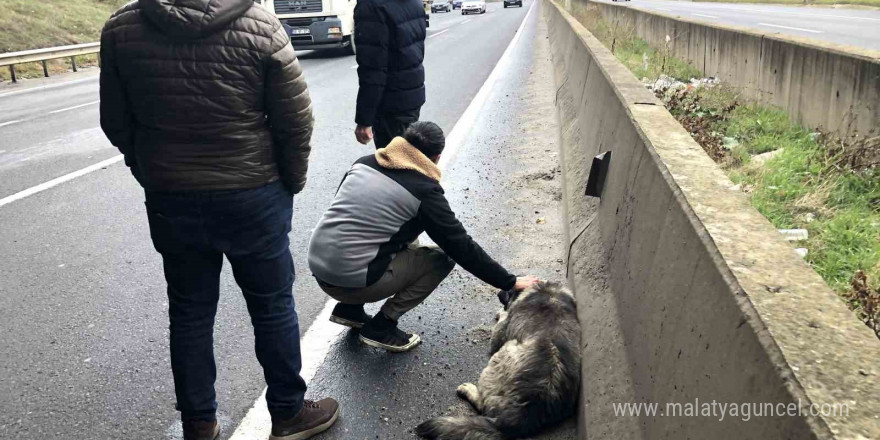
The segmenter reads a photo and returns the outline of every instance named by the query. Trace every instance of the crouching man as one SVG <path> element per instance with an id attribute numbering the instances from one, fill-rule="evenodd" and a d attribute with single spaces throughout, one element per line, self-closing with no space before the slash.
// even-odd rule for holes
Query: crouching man
<path id="1" fill-rule="evenodd" d="M 499 289 L 525 289 L 538 281 L 534 276 L 517 278 L 487 255 L 468 234 L 451 209 L 439 184 L 441 173 L 437 165 L 445 143 L 443 132 L 435 123 L 417 121 L 407 129 L 404 136 L 393 139 L 388 146 L 356 161 L 344 178 L 331 205 L 317 225 L 310 242 L 308 260 L 310 268 L 323 291 L 339 302 L 332 314 L 331 321 L 361 330 L 359 339 L 365 344 L 395 352 L 409 351 L 420 343 L 420 336 L 402 331 L 397 326 L 399 318 L 425 300 L 453 269 L 456 263 L 483 281 Z M 372 318 L 364 312 L 363 305 L 388 298 L 380 312 Z M 412 244 L 424 231 L 440 247 L 420 247 Z"/>

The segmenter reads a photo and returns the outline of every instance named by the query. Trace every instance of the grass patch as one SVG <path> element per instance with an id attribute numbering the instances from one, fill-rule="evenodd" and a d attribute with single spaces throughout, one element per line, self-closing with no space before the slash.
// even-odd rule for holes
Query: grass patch
<path id="1" fill-rule="evenodd" d="M 842 139 L 809 130 L 793 122 L 786 112 L 743 100 L 735 89 L 722 84 L 709 87 L 655 87 L 654 91 L 670 111 L 704 149 L 750 197 L 752 205 L 780 229 L 804 228 L 809 232 L 809 239 L 796 245 L 809 250 L 805 259 L 816 271 L 880 337 L 880 168 L 880 135 Z M 653 84 L 662 74 L 685 82 L 705 75 L 683 61 L 670 57 L 667 50 L 652 48 L 625 26 L 605 21 L 596 7 L 589 7 L 576 17 L 629 68 L 639 77 Z"/>
<path id="2" fill-rule="evenodd" d="M 0 0 L 0 53 L 10 52 L 99 41 L 101 28 L 111 14 L 128 1 L 124 0 L 75 0 L 53 1 L 18 0 Z M 22 77 L 42 77 L 42 65 L 38 63 L 16 65 L 16 72 Z M 70 66 L 69 60 L 54 60 L 49 63 L 50 73 L 57 73 L 68 70 Z M 94 56 L 79 58 L 81 66 L 94 65 L 96 60 Z M 8 69 L 0 69 L 0 78 L 7 81 L 10 77 Z"/>
<path id="3" fill-rule="evenodd" d="M 684 61 L 671 56 L 671 49 L 667 47 L 658 50 L 634 35 L 631 24 L 624 22 L 609 22 L 603 19 L 596 8 L 590 5 L 584 13 L 576 14 L 578 19 L 601 41 L 611 50 L 620 61 L 624 64 L 639 78 L 656 78 L 663 74 L 679 80 L 686 81 L 692 78 L 703 77 L 702 72 Z"/>

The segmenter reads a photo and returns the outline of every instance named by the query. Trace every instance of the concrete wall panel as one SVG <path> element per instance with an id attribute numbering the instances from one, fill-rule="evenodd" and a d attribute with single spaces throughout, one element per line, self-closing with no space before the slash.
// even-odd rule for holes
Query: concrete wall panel
<path id="1" fill-rule="evenodd" d="M 598 6 L 605 17 L 613 22 L 631 25 L 636 34 L 658 48 L 670 47 L 673 55 L 686 60 L 710 76 L 716 76 L 743 90 L 744 96 L 787 110 L 796 121 L 809 128 L 817 128 L 846 135 L 880 130 L 880 51 L 830 44 L 798 37 L 791 37 L 741 28 L 700 22 L 608 3 L 596 3 L 585 0 L 572 0 L 572 8 L 581 10 L 592 4 Z M 667 35 L 672 39 L 670 43 L 665 42 Z"/>
<path id="2" fill-rule="evenodd" d="M 581 438 L 614 439 L 844 439 L 880 438 L 880 421 L 875 416 L 880 400 L 876 359 L 880 358 L 880 343 L 762 217 L 649 91 L 568 13 L 548 2 L 547 13 L 558 93 L 557 104 L 561 125 L 561 160 L 569 244 L 568 276 L 578 298 L 584 349 L 583 353 L 580 422 Z M 697 400 L 703 402 L 796 404 L 854 402 L 847 417 L 804 414 L 793 417 L 724 418 L 615 415 L 613 403 L 636 403 L 683 404 Z M 681 50 L 705 52 L 706 62 L 758 73 L 768 57 L 792 57 L 771 44 L 754 56 L 737 48 L 739 44 L 710 39 L 726 30 L 698 28 L 706 37 L 706 45 L 687 43 Z M 586 198 L 584 191 L 592 156 L 605 151 L 612 151 L 611 167 L 601 199 Z M 778 83 L 776 76 L 788 74 L 777 69 L 773 76 L 756 76 L 756 81 Z M 739 52 L 737 61 L 715 55 L 720 50 Z M 783 69 L 799 68 L 797 62 L 784 61 Z M 834 75 L 847 75 L 846 67 L 836 68 Z M 655 22 L 666 31 L 669 22 Z"/>

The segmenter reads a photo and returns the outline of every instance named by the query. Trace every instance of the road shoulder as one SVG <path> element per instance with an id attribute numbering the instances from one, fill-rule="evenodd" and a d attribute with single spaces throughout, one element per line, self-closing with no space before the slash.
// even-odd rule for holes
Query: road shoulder
<path id="1" fill-rule="evenodd" d="M 534 11 L 515 51 L 508 70 L 502 74 L 451 169 L 447 171 L 444 182 L 450 202 L 469 231 L 493 257 L 516 273 L 532 273 L 551 280 L 564 281 L 560 176 L 558 167 L 556 114 L 553 100 L 554 94 L 545 24 L 540 11 Z M 458 268 L 422 306 L 402 318 L 400 327 L 419 333 L 425 341 L 421 346 L 408 354 L 394 355 L 361 346 L 354 331 L 346 333 L 332 350 L 310 385 L 309 397 L 332 395 L 341 400 L 343 415 L 336 427 L 315 439 L 412 439 L 415 425 L 431 417 L 448 414 L 471 414 L 470 408 L 455 396 L 455 387 L 464 382 L 475 381 L 487 363 L 490 330 L 499 305 L 494 290 Z M 577 439 L 573 421 L 538 437 L 542 439 Z"/>

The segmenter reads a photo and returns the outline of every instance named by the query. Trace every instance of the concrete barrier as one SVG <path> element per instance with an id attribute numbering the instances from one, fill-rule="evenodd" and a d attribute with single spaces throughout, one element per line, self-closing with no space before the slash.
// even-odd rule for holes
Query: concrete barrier
<path id="1" fill-rule="evenodd" d="M 794 120 L 809 128 L 819 128 L 845 135 L 856 133 L 864 134 L 880 129 L 880 51 L 827 43 L 811 39 L 758 31 L 746 28 L 707 23 L 659 13 L 642 11 L 628 6 L 579 0 L 570 0 L 570 12 L 588 4 L 597 6 L 606 18 L 621 25 L 634 28 L 636 34 L 654 47 L 665 48 L 667 35 L 671 40 L 668 47 L 672 54 L 686 60 L 709 76 L 716 76 L 741 89 L 746 97 L 787 110 Z"/>
<path id="2" fill-rule="evenodd" d="M 560 121 L 567 233 L 571 248 L 567 273 L 578 298 L 584 346 L 579 438 L 600 439 L 880 439 L 880 366 L 880 342 L 776 232 L 668 112 L 605 47 L 563 9 L 548 1 L 544 7 L 550 33 Z M 611 164 L 601 199 L 586 197 L 584 191 L 592 156 L 611 150 Z M 614 403 L 658 403 L 656 415 L 623 416 L 615 412 Z M 729 413 L 704 416 L 703 410 L 713 402 L 737 405 L 749 410 L 748 422 Z M 848 415 L 812 414 L 810 405 L 848 405 Z M 796 409 L 794 416 L 768 416 L 768 403 L 774 411 Z M 685 417 L 686 407 L 696 404 L 698 416 Z"/>

